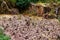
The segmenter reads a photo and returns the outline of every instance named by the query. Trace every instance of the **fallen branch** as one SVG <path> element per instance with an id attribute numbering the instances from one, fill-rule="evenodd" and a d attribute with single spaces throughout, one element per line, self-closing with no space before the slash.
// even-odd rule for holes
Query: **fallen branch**
<path id="1" fill-rule="evenodd" d="M 5 4 L 7 10 L 10 11 L 12 10 L 10 9 L 9 8 L 6 2 L 4 0 L 1 4 L 2 9 L 3 8 Z"/>
<path id="2" fill-rule="evenodd" d="M 5 6 L 7 10 L 5 10 L 11 13 L 14 13 L 15 14 L 20 12 L 18 10 L 14 8 L 10 9 L 5 1 L 3 0 L 1 4 L 1 8 L 5 9 L 4 8 Z"/>

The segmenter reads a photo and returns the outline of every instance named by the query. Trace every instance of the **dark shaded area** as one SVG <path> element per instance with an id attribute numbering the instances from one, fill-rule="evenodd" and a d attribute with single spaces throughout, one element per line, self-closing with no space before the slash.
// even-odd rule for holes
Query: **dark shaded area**
<path id="1" fill-rule="evenodd" d="M 47 13 L 51 11 L 51 8 L 49 7 L 44 7 L 44 13 Z"/>

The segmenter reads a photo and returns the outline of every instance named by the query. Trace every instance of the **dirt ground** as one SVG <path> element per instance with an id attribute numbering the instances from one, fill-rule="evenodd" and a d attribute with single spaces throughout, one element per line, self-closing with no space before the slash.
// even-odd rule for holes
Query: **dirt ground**
<path id="1" fill-rule="evenodd" d="M 0 15 L 0 27 L 1 25 L 4 29 L 4 33 L 10 36 L 11 38 L 11 40 L 60 40 L 60 24 L 58 20 L 56 19 L 45 19 L 41 17 L 31 16 L 17 15 Z"/>

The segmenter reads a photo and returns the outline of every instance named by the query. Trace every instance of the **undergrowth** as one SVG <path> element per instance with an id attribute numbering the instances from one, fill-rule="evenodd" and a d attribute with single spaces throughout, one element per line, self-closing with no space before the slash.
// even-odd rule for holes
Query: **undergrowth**
<path id="1" fill-rule="evenodd" d="M 4 34 L 4 30 L 0 28 L 0 40 L 10 40 L 10 37 L 8 35 Z"/>

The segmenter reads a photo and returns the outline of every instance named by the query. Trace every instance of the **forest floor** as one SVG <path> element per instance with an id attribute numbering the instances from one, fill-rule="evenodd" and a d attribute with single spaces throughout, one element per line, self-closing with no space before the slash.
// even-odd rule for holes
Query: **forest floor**
<path id="1" fill-rule="evenodd" d="M 20 14 L 22 15 L 9 15 L 3 14 L 5 15 L 0 15 L 0 27 L 1 25 L 4 29 L 4 33 L 10 36 L 11 38 L 11 40 L 60 40 L 59 37 L 60 39 L 60 23 L 57 19 L 53 18 L 55 19 L 46 19 L 42 17 L 32 16 L 24 15 Z"/>

